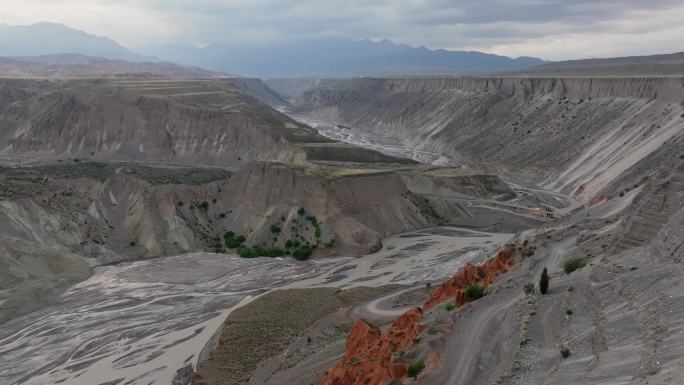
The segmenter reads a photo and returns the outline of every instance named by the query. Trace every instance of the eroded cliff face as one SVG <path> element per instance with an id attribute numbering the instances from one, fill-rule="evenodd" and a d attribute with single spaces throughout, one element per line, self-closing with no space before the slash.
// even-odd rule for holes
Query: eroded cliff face
<path id="1" fill-rule="evenodd" d="M 515 249 L 506 247 L 494 257 L 479 266 L 468 264 L 451 279 L 434 289 L 431 295 L 422 308 L 418 307 L 410 309 L 393 322 L 385 334 L 376 327 L 363 320 L 357 320 L 347 338 L 346 352 L 339 362 L 329 370 L 318 385 L 351 385 L 384 384 L 407 378 L 407 368 L 409 363 L 401 356 L 419 341 L 427 326 L 421 322 L 425 313 L 435 306 L 450 300 L 458 308 L 470 301 L 464 293 L 469 285 L 480 284 L 486 287 L 499 275 L 504 273 L 513 266 Z"/>
<path id="2" fill-rule="evenodd" d="M 263 245 L 284 249 L 289 240 L 311 245 L 320 254 L 364 254 L 379 249 L 383 238 L 389 235 L 442 224 L 470 214 L 455 201 L 437 215 L 430 202 L 460 196 L 469 188 L 462 182 L 457 189 L 440 188 L 441 198 L 425 198 L 431 185 L 409 184 L 406 178 L 413 171 L 385 171 L 373 169 L 346 169 L 290 165 L 271 162 L 254 162 L 233 174 L 221 169 L 177 169 L 148 167 L 126 163 L 108 164 L 80 162 L 47 166 L 0 169 L 0 224 L 3 230 L 0 239 L 2 289 L 18 290 L 23 287 L 21 297 L 35 290 L 39 281 L 47 294 L 55 285 L 64 286 L 87 277 L 91 266 L 145 258 L 201 251 L 228 251 L 223 239 L 226 231 L 245 236 L 245 245 Z M 506 186 L 501 181 L 493 182 L 491 175 L 470 175 L 474 188 L 485 182 Z M 454 178 L 445 176 L 447 182 Z"/>
<path id="3" fill-rule="evenodd" d="M 225 82 L 211 81 L 197 82 L 151 79 L 52 82 L 48 81 L 6 80 L 0 84 L 0 153 L 53 158 L 79 157 L 100 160 L 130 160 L 205 165 L 220 165 L 237 169 L 252 160 L 261 159 L 292 161 L 305 158 L 303 151 L 292 142 L 326 141 L 310 129 L 297 123 Z"/>
<path id="4" fill-rule="evenodd" d="M 619 175 L 626 173 L 639 162 L 655 152 L 666 143 L 684 135 L 684 79 L 680 78 L 447 78 L 407 79 L 356 79 L 344 81 L 329 81 L 299 96 L 294 105 L 298 111 L 339 123 L 399 137 L 411 146 L 439 153 L 467 163 L 490 163 L 505 171 L 522 174 L 550 188 L 569 193 L 577 192 L 579 199 L 591 201 L 602 194 L 615 192 L 611 185 Z"/>

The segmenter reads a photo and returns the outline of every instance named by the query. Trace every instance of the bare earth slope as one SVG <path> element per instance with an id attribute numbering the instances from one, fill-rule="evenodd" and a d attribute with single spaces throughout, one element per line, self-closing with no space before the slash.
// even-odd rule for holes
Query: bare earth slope
<path id="1" fill-rule="evenodd" d="M 669 142 L 681 140 L 684 130 L 684 78 L 473 78 L 356 79 L 343 81 L 330 81 L 301 95 L 294 106 L 299 111 L 337 123 L 396 136 L 411 146 L 439 153 L 466 163 L 486 162 L 511 172 L 522 174 L 551 188 L 567 193 L 576 193 L 581 199 L 589 201 L 607 193 L 617 193 L 611 183 L 622 174 Z M 653 165 L 642 165 L 641 170 L 653 169 Z"/>
<path id="2" fill-rule="evenodd" d="M 297 142 L 328 142 L 309 128 L 297 123 L 240 91 L 225 81 L 189 81 L 166 79 L 143 78 L 112 80 L 75 80 L 62 82 L 19 80 L 5 80 L 0 83 L 0 153 L 51 158 L 84 157 L 100 160 L 130 160 L 238 167 L 256 159 L 291 160 L 304 157 L 304 151 L 291 144 Z"/>

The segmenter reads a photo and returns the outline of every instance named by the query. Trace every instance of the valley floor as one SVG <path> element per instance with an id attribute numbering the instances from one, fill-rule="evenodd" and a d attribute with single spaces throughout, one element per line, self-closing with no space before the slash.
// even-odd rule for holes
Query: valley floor
<path id="1" fill-rule="evenodd" d="M 48 384 L 57 383 L 90 385 L 104 383 L 145 383 L 168 384 L 177 375 L 177 371 L 199 360 L 201 351 L 232 310 L 273 289 L 298 288 L 373 286 L 443 280 L 466 263 L 482 260 L 511 238 L 512 234 L 487 233 L 466 229 L 440 227 L 386 238 L 382 251 L 361 258 L 347 257 L 299 262 L 289 258 L 267 258 L 243 259 L 234 255 L 202 253 L 135 262 L 97 268 L 94 276 L 68 290 L 49 306 L 7 322 L 0 330 L 0 356 L 3 362 L 0 372 L 0 382 L 10 384 Z"/>

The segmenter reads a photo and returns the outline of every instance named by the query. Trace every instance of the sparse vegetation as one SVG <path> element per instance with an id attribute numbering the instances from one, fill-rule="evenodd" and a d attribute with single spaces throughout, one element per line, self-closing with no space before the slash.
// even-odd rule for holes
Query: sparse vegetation
<path id="1" fill-rule="evenodd" d="M 307 216 L 306 219 L 311 223 L 314 228 L 315 236 L 316 238 L 320 238 L 321 236 L 321 228 L 319 223 L 316 217 L 314 216 Z"/>
<path id="2" fill-rule="evenodd" d="M 540 276 L 539 286 L 539 290 L 541 294 L 547 294 L 549 286 L 549 282 L 550 280 L 546 266 Z"/>
<path id="3" fill-rule="evenodd" d="M 536 291 L 534 283 L 531 283 L 531 282 L 524 285 L 524 291 L 526 295 L 531 295 L 535 294 Z"/>
<path id="4" fill-rule="evenodd" d="M 579 269 L 584 267 L 587 263 L 585 259 L 581 257 L 576 257 L 568 260 L 563 263 L 563 268 L 566 274 L 569 274 Z"/>
<path id="5" fill-rule="evenodd" d="M 560 353 L 563 359 L 564 358 L 568 358 L 571 354 L 571 353 L 570 349 L 564 346 L 563 345 L 560 349 Z"/>
<path id="6" fill-rule="evenodd" d="M 473 285 L 471 285 L 467 287 L 465 292 L 467 297 L 472 301 L 476 300 L 483 297 L 485 294 L 486 290 L 484 286 L 477 284 Z"/>
<path id="7" fill-rule="evenodd" d="M 309 246 L 305 245 L 296 249 L 292 252 L 292 256 L 296 259 L 301 261 L 309 258 L 313 251 L 313 249 Z"/>
<path id="8" fill-rule="evenodd" d="M 237 252 L 239 256 L 244 258 L 267 257 L 277 257 L 282 256 L 286 253 L 282 248 L 264 246 L 256 245 L 258 246 L 250 247 L 242 246 L 238 248 Z"/>
<path id="9" fill-rule="evenodd" d="M 410 364 L 407 369 L 407 375 L 410 377 L 414 377 L 412 378 L 417 379 L 418 375 L 425 369 L 425 365 L 423 361 L 424 360 L 417 360 Z"/>

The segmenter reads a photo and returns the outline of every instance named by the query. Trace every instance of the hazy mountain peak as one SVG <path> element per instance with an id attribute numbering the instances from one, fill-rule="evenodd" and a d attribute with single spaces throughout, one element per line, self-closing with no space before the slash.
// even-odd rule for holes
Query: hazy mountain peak
<path id="1" fill-rule="evenodd" d="M 349 77 L 360 76 L 434 74 L 465 74 L 521 70 L 545 63 L 543 60 L 534 58 L 513 58 L 474 51 L 453 51 L 441 49 L 434 50 L 424 46 L 416 47 L 387 40 L 330 38 L 278 43 L 253 44 L 215 43 L 204 48 L 190 47 L 184 44 L 168 44 L 143 47 L 138 52 L 171 61 L 239 74 L 262 77 Z"/>
<path id="2" fill-rule="evenodd" d="M 60 23 L 48 22 L 40 22 L 30 25 L 16 25 L 0 24 L 0 51 L 3 56 L 27 56 L 72 53 L 115 59 L 139 61 L 143 58 L 133 53 L 115 41 L 107 37 L 93 35 Z"/>

